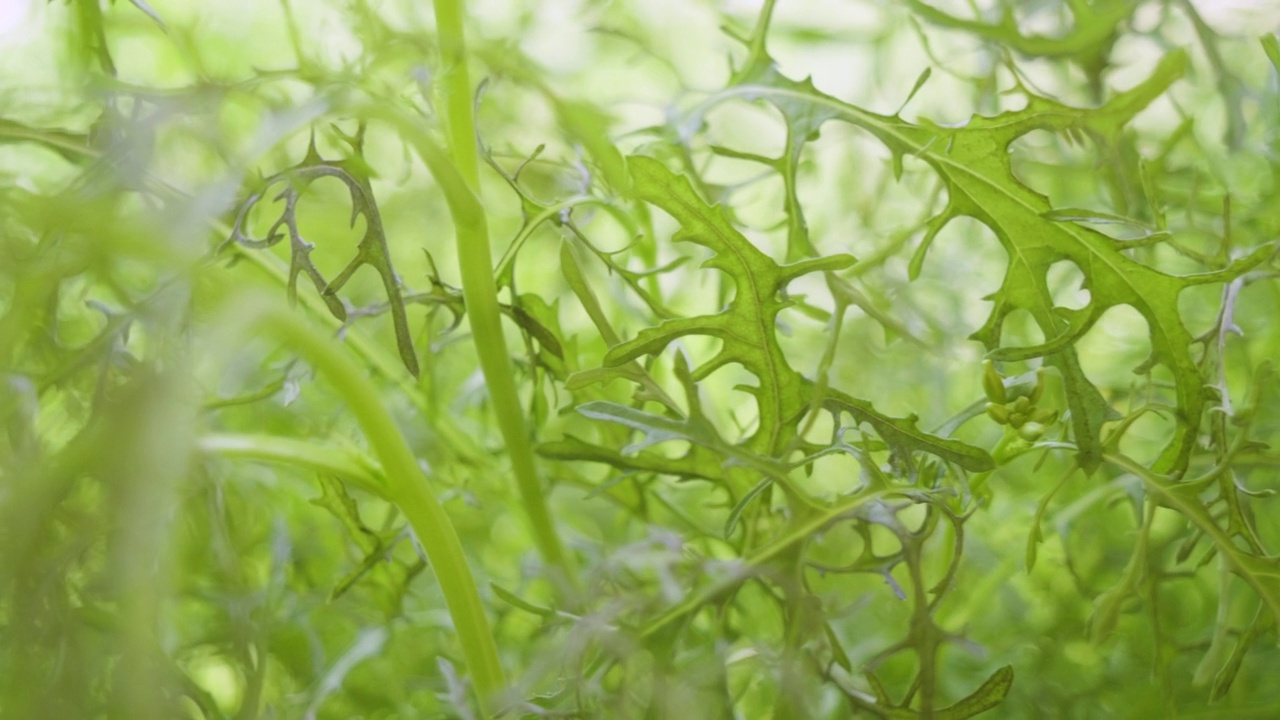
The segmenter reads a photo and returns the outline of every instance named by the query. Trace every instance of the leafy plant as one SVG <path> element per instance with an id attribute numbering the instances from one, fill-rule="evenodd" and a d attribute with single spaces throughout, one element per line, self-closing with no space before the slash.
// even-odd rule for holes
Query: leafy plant
<path id="1" fill-rule="evenodd" d="M 45 75 L 0 72 L 7 108 L 0 115 L 0 374 L 0 624 L 0 715 L 18 717 L 874 717 L 878 718 L 1272 716 L 1280 702 L 1268 675 L 1280 613 L 1280 571 L 1274 515 L 1275 359 L 1280 353 L 1276 193 L 1280 40 L 1231 35 L 1206 4 L 1185 0 L 820 5 L 764 0 L 759 10 L 536 2 L 493 11 L 457 1 L 272 5 L 71 2 L 30 7 L 33 31 L 0 39 L 4 55 L 57 57 Z"/>

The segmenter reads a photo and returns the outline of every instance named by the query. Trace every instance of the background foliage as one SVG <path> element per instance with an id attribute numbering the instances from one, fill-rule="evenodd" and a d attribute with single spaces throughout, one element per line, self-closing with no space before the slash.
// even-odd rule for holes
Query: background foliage
<path id="1" fill-rule="evenodd" d="M 1276 717 L 1280 565 L 1276 499 L 1280 286 L 1277 282 L 1280 20 L 1263 5 L 1159 0 L 631 2 L 115 2 L 13 3 L 0 50 L 0 626 L 0 715 L 18 718 L 782 717 Z"/>

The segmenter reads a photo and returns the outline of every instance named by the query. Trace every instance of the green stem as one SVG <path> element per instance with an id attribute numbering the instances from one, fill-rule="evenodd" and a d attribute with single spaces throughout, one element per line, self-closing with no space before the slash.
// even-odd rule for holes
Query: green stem
<path id="1" fill-rule="evenodd" d="M 1013 457 L 1009 452 L 1010 445 L 1019 437 L 1011 428 L 1006 427 L 1003 435 L 991 452 L 992 457 L 995 461 L 996 469 L 976 473 L 969 479 L 969 487 L 971 492 L 978 492 L 983 488 L 992 474 Z"/>
<path id="2" fill-rule="evenodd" d="M 539 550 L 545 562 L 572 585 L 577 578 L 551 517 L 536 467 L 532 443 L 521 406 L 501 322 L 485 210 L 479 198 L 478 156 L 472 90 L 467 68 L 464 32 L 464 9 L 463 0 L 433 0 L 442 57 L 441 83 L 452 163 L 440 156 L 434 143 L 421 132 L 414 133 L 417 147 L 445 194 L 455 225 L 463 293 L 477 354 L 522 499 Z M 407 118 L 399 123 L 403 131 Z"/>
<path id="3" fill-rule="evenodd" d="M 449 146 L 456 168 L 473 192 L 479 195 L 478 155 L 472 91 L 467 64 L 464 19 L 464 0 L 433 0 L 433 4 L 441 53 L 441 79 L 440 88 L 444 97 L 446 128 Z"/>
<path id="4" fill-rule="evenodd" d="M 737 586 L 750 577 L 754 571 L 793 547 L 809 540 L 833 522 L 867 504 L 889 495 L 890 491 L 876 490 L 850 496 L 839 503 L 792 525 L 779 536 L 742 558 L 740 570 L 731 577 L 713 583 L 696 592 L 642 628 L 640 632 L 641 638 L 648 639 Z"/>
<path id="5" fill-rule="evenodd" d="M 315 370 L 328 377 L 359 424 L 386 474 L 381 492 L 403 511 L 424 551 L 444 597 L 484 716 L 491 716 L 492 702 L 507 685 L 496 647 L 478 590 L 465 558 L 462 545 L 448 517 L 395 422 L 379 401 L 380 394 L 359 365 L 333 340 L 313 330 L 310 325 L 298 321 L 297 316 L 267 303 L 268 309 L 257 312 L 247 299 L 230 317 L 252 317 L 252 326 L 293 347 Z M 279 440 L 269 442 L 260 439 L 255 449 L 241 451 L 257 453 L 259 457 L 294 455 L 299 449 Z M 225 449 L 232 444 L 224 440 L 220 445 Z M 224 343 L 224 347 L 234 347 L 235 343 Z"/>
<path id="6" fill-rule="evenodd" d="M 354 450 L 330 447 L 316 442 L 276 436 L 222 433 L 212 433 L 199 437 L 195 447 L 202 453 L 226 458 L 278 463 L 336 476 L 362 490 L 388 500 L 387 482 L 376 462 Z"/>
<path id="7" fill-rule="evenodd" d="M 1178 512 L 1214 543 L 1233 571 L 1254 589 L 1276 618 L 1280 622 L 1280 582 L 1276 581 L 1275 563 L 1272 557 L 1262 552 L 1255 554 L 1241 547 L 1235 540 L 1242 531 L 1230 528 L 1222 528 L 1205 503 L 1198 498 L 1196 488 L 1157 474 L 1126 456 L 1117 453 L 1103 455 L 1103 461 L 1136 476 L 1142 481 L 1152 500 Z"/>

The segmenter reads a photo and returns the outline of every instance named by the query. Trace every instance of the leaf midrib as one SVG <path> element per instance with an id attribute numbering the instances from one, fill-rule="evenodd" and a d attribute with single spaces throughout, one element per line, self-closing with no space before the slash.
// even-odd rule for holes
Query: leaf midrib
<path id="1" fill-rule="evenodd" d="M 779 362 L 774 356 L 776 345 L 771 340 L 771 329 L 765 325 L 768 319 L 764 301 L 756 274 L 743 252 L 736 244 L 736 240 L 751 244 L 744 235 L 730 227 L 729 232 L 738 237 L 727 237 L 722 228 L 708 215 L 715 212 L 719 205 L 705 206 L 700 207 L 687 202 L 684 198 L 668 191 L 667 196 L 692 216 L 697 218 L 719 239 L 722 244 L 730 249 L 743 270 L 742 277 L 749 279 L 750 295 L 757 309 L 756 327 L 768 374 L 760 377 L 761 388 L 767 390 L 770 404 L 773 410 L 773 425 L 769 430 L 767 453 L 773 454 L 784 415 L 778 377 Z M 731 274 L 735 279 L 735 286 L 739 285 L 738 276 Z M 775 279 L 773 293 L 777 292 Z M 788 371 L 795 372 L 788 367 Z"/>

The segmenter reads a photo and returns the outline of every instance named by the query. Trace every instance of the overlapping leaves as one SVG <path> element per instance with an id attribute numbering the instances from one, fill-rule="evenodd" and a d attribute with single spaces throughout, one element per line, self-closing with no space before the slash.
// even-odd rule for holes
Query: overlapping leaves
<path id="1" fill-rule="evenodd" d="M 703 245 L 715 253 L 703 266 L 722 271 L 733 279 L 737 292 L 728 306 L 717 314 L 670 319 L 610 348 L 603 361 L 607 367 L 623 367 L 642 357 L 660 353 L 678 339 L 692 335 L 710 336 L 722 342 L 718 354 L 687 374 L 688 387 L 728 364 L 737 363 L 757 378 L 757 385 L 741 388 L 756 399 L 757 417 L 754 431 L 740 444 L 743 451 L 764 461 L 779 461 L 797 438 L 799 423 L 814 401 L 816 386 L 788 364 L 776 337 L 777 315 L 792 303 L 785 297 L 785 288 L 794 279 L 810 272 L 838 270 L 853 265 L 854 257 L 842 254 L 779 265 L 756 247 L 732 225 L 722 208 L 710 206 L 699 197 L 687 177 L 676 175 L 655 159 L 634 155 L 628 160 L 635 195 L 669 213 L 682 227 L 673 240 Z M 543 453 L 556 458 L 598 460 L 623 468 L 664 472 L 679 476 L 719 479 L 718 464 L 705 455 L 705 451 L 730 447 L 702 417 L 691 400 L 693 411 L 688 418 L 674 419 L 608 403 L 595 403 L 583 409 L 591 416 L 633 426 L 658 439 L 677 438 L 694 442 L 695 450 L 678 459 L 640 453 L 635 457 L 573 438 L 543 446 Z M 908 464 L 911 453 L 921 450 L 977 472 L 994 466 L 987 453 L 960 442 L 931 435 L 918 429 L 913 418 L 893 418 L 877 412 L 871 404 L 834 389 L 825 389 L 821 403 L 834 414 L 848 413 L 858 422 L 869 424 L 900 460 Z M 696 399 L 696 389 L 687 394 Z"/>
<path id="2" fill-rule="evenodd" d="M 1131 258 L 1124 243 L 1080 223 L 1058 218 L 1046 197 L 1015 178 L 1008 150 L 1013 141 L 1035 130 L 1084 133 L 1104 139 L 1116 137 L 1133 117 L 1169 87 L 1187 68 L 1186 54 L 1175 51 L 1164 58 L 1146 80 L 1095 109 L 1079 109 L 1030 94 L 1025 108 L 991 117 L 975 117 L 962 127 L 953 128 L 872 113 L 815 90 L 811 83 L 791 81 L 763 69 L 744 80 L 768 80 L 768 85 L 744 84 L 727 92 L 761 97 L 784 108 L 804 103 L 823 110 L 819 117 L 832 117 L 866 129 L 884 143 L 893 154 L 897 168 L 907 156 L 927 162 L 946 184 L 949 195 L 946 209 L 931 221 L 911 267 L 917 275 L 932 241 L 950 220 L 966 215 L 991 228 L 1011 259 L 1001 288 L 989 298 L 994 306 L 985 324 L 974 335 L 996 359 L 1009 361 L 1042 357 L 1060 372 L 1065 382 L 1080 466 L 1092 472 L 1102 457 L 1101 429 L 1110 412 L 1101 394 L 1083 373 L 1073 345 L 1111 308 L 1126 304 L 1139 312 L 1149 325 L 1152 353 L 1144 368 L 1163 363 L 1174 375 L 1177 430 L 1153 468 L 1158 473 L 1182 473 L 1186 468 L 1206 405 L 1200 373 L 1191 352 L 1193 340 L 1178 311 L 1178 295 L 1190 286 L 1228 282 L 1260 264 L 1275 251 L 1265 245 L 1224 267 L 1189 276 L 1173 276 Z M 1055 307 L 1047 275 L 1051 265 L 1068 260 L 1081 270 L 1092 299 L 1086 307 L 1077 310 Z M 1048 341 L 1035 346 L 1016 348 L 999 347 L 1004 320 L 1017 309 L 1029 312 Z M 773 68 L 764 54 L 755 66 Z"/>

